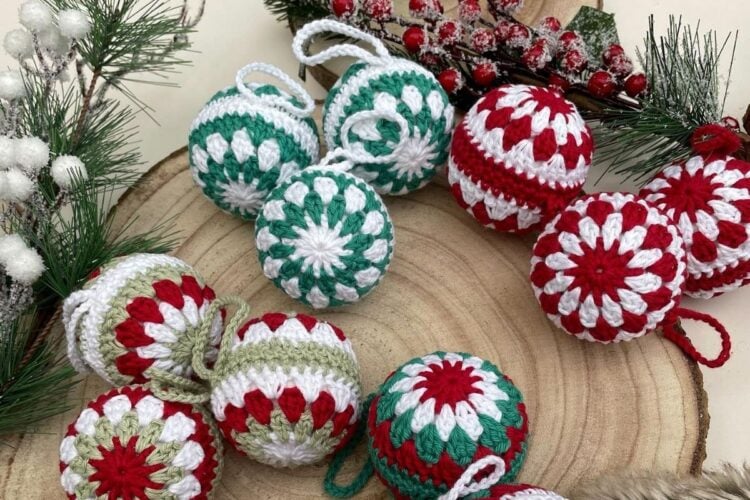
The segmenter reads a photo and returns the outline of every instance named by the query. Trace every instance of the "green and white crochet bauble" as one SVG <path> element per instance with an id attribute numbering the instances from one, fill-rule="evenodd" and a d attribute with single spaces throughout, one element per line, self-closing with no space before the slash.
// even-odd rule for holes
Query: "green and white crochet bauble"
<path id="1" fill-rule="evenodd" d="M 319 143 L 316 125 L 310 116 L 314 108 L 312 98 L 295 82 L 277 68 L 261 63 L 253 63 L 238 72 L 235 86 L 219 92 L 207 104 L 192 124 L 188 142 L 190 166 L 195 181 L 207 197 L 223 210 L 247 220 L 254 220 L 266 196 L 278 183 L 299 170 L 317 162 L 319 155 Z M 293 96 L 270 84 L 245 84 L 245 77 L 252 72 L 266 73 L 277 78 L 293 91 Z"/>
<path id="2" fill-rule="evenodd" d="M 223 324 L 221 315 L 208 316 L 207 310 L 215 298 L 214 292 L 191 266 L 176 257 L 156 254 L 135 254 L 125 257 L 114 259 L 96 271 L 82 289 L 71 294 L 63 303 L 63 322 L 66 332 L 69 361 L 80 372 L 93 371 L 111 384 L 118 386 L 147 381 L 162 373 L 183 380 L 191 380 L 193 373 L 191 365 L 193 347 L 199 330 L 205 325 L 208 329 L 208 340 L 205 355 L 207 363 L 216 360 Z"/>
<path id="3" fill-rule="evenodd" d="M 328 150 L 343 148 L 358 156 L 367 156 L 369 160 L 356 162 L 352 172 L 367 181 L 380 194 L 400 195 L 416 190 L 426 185 L 447 160 L 453 124 L 454 110 L 446 93 L 433 74 L 411 60 L 391 56 L 380 40 L 353 27 L 329 19 L 310 22 L 299 30 L 293 42 L 294 55 L 304 64 L 317 65 L 335 57 L 354 56 L 360 60 L 349 67 L 328 94 L 323 111 L 323 131 Z M 375 54 L 350 44 L 335 45 L 313 56 L 305 53 L 312 37 L 322 33 L 336 33 L 372 44 Z"/>
<path id="4" fill-rule="evenodd" d="M 378 284 L 389 266 L 393 252 L 394 232 L 389 214 L 380 196 L 360 178 L 341 170 L 342 165 L 318 166 L 297 173 L 271 192 L 262 208 L 255 225 L 256 246 L 264 274 L 288 295 L 317 309 L 357 302 Z"/>

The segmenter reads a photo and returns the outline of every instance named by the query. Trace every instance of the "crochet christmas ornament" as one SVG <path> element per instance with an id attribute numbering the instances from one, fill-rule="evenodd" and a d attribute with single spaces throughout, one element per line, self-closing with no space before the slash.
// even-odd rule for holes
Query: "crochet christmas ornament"
<path id="1" fill-rule="evenodd" d="M 209 499 L 219 481 L 222 468 L 222 446 L 214 422 L 200 406 L 165 401 L 158 398 L 145 386 L 127 386 L 104 393 L 89 404 L 69 427 L 60 447 L 60 466 L 62 487 L 69 498 L 152 499 Z"/>
<path id="2" fill-rule="evenodd" d="M 211 407 L 224 437 L 239 451 L 260 462 L 277 467 L 291 467 L 316 463 L 344 445 L 352 435 L 359 415 L 361 391 L 359 367 L 350 342 L 338 327 L 304 314 L 291 315 L 272 313 L 248 321 L 237 328 L 228 328 L 220 357 L 211 376 Z"/>
<path id="3" fill-rule="evenodd" d="M 499 484 L 491 487 L 487 496 L 477 497 L 481 500 L 566 500 L 565 498 L 553 492 L 529 485 L 523 484 L 519 485 L 513 484 Z"/>
<path id="4" fill-rule="evenodd" d="M 580 194 L 590 166 L 594 146 L 591 132 L 574 105 L 553 89 L 524 85 L 505 85 L 489 92 L 472 107 L 455 130 L 451 146 L 448 167 L 448 178 L 453 193 L 459 204 L 483 225 L 501 231 L 523 232 L 540 229 L 572 200 Z"/>
<path id="5" fill-rule="evenodd" d="M 750 163 L 728 156 L 732 151 L 722 150 L 721 134 L 730 134 L 729 140 L 737 136 L 717 124 L 697 129 L 696 135 L 715 136 L 719 144 L 697 146 L 702 152 L 685 161 L 670 164 L 641 191 L 641 195 L 664 211 L 675 221 L 685 241 L 687 250 L 687 268 L 686 293 L 692 297 L 707 298 L 738 288 L 750 281 Z M 712 148 L 706 152 L 705 147 Z"/>
<path id="6" fill-rule="evenodd" d="M 398 499 L 452 499 L 484 491 L 497 482 L 513 482 L 525 458 L 528 422 L 521 392 L 491 363 L 469 354 L 437 352 L 410 361 L 395 370 L 369 400 L 360 430 L 366 434 L 370 462 L 350 486 L 339 486 L 334 483 L 335 476 L 352 450 L 349 446 L 334 457 L 325 482 L 326 491 L 333 496 L 351 496 L 362 488 L 373 471 Z"/>
<path id="7" fill-rule="evenodd" d="M 143 382 L 158 374 L 188 379 L 192 376 L 191 357 L 197 331 L 204 322 L 209 325 L 210 341 L 204 357 L 209 361 L 215 359 L 222 328 L 222 317 L 218 313 L 210 318 L 205 313 L 215 297 L 214 292 L 188 264 L 174 257 L 154 254 L 135 254 L 130 256 L 115 259 L 95 272 L 82 289 L 69 296 L 63 304 L 63 320 L 66 332 L 69 360 L 79 372 L 93 371 L 110 383 L 117 386 Z"/>
<path id="8" fill-rule="evenodd" d="M 317 162 L 319 154 L 319 144 L 316 125 L 310 116 L 314 108 L 314 101 L 300 86 L 277 68 L 261 63 L 254 63 L 245 67 L 237 74 L 236 85 L 217 93 L 199 114 L 191 126 L 188 143 L 191 170 L 196 183 L 207 197 L 223 210 L 247 220 L 254 220 L 267 194 L 281 181 L 300 169 Z M 268 74 L 279 79 L 292 90 L 294 97 L 272 85 L 246 84 L 244 78 L 253 71 Z"/>
<path id="9" fill-rule="evenodd" d="M 580 339 L 605 343 L 634 339 L 662 327 L 666 337 L 676 343 L 694 359 L 708 366 L 721 366 L 729 357 L 730 342 L 727 331 L 713 318 L 679 307 L 685 281 L 687 264 L 684 243 L 678 229 L 669 217 L 650 203 L 635 195 L 620 193 L 601 193 L 586 196 L 574 202 L 549 223 L 536 242 L 531 263 L 531 284 L 542 309 L 555 324 Z M 707 322 L 721 333 L 722 349 L 716 360 L 708 360 L 699 354 L 676 325 L 679 317 Z"/>
<path id="10" fill-rule="evenodd" d="M 454 109 L 441 85 L 433 75 L 415 62 L 392 56 L 380 40 L 355 28 L 330 20 L 319 20 L 307 24 L 297 32 L 293 44 L 295 55 L 305 65 L 317 65 L 336 57 L 353 56 L 359 60 L 347 69 L 328 94 L 323 111 L 323 132 L 329 151 L 341 147 L 362 156 L 369 156 L 369 161 L 357 162 L 352 171 L 373 186 L 379 194 L 403 195 L 425 186 L 446 162 L 453 124 Z M 364 41 L 374 47 L 374 54 L 351 44 L 334 45 L 315 55 L 307 55 L 306 49 L 313 37 L 322 33 L 338 33 L 352 39 Z"/>
<path id="11" fill-rule="evenodd" d="M 340 169 L 339 165 L 310 168 L 294 175 L 271 192 L 258 217 L 255 228 L 256 245 L 263 273 L 288 295 L 315 308 L 322 308 L 356 302 L 373 289 L 379 282 L 389 266 L 393 250 L 394 234 L 392 223 L 382 199 L 372 188 L 359 178 Z"/>

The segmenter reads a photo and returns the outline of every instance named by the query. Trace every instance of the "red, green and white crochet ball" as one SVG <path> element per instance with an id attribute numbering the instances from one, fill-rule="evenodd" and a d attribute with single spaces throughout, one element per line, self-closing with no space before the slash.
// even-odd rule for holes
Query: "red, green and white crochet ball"
<path id="1" fill-rule="evenodd" d="M 256 246 L 264 274 L 289 296 L 315 308 L 344 305 L 358 301 L 379 283 L 390 264 L 394 242 L 393 226 L 387 210 L 380 196 L 360 178 L 345 172 L 320 167 L 299 172 L 271 192 L 258 217 L 255 228 Z"/>
<path id="2" fill-rule="evenodd" d="M 574 105 L 565 99 L 556 90 L 524 85 L 505 85 L 489 92 L 472 107 L 454 132 L 448 166 L 448 176 L 452 191 L 459 204 L 483 225 L 499 231 L 523 232 L 540 229 L 572 200 L 579 195 L 589 169 L 594 148 L 591 132 Z"/>
<path id="3" fill-rule="evenodd" d="M 392 57 L 373 62 L 358 62 L 350 66 L 329 92 L 323 108 L 323 128 L 327 147 L 331 150 L 344 145 L 342 135 L 348 132 L 348 147 L 353 153 L 380 158 L 393 155 L 393 160 L 386 163 L 357 163 L 351 172 L 364 179 L 380 194 L 401 195 L 418 189 L 426 185 L 444 164 L 447 158 L 453 124 L 454 110 L 446 93 L 433 74 L 414 62 L 401 58 Z M 357 120 L 361 112 L 375 112 L 383 116 L 365 120 Z M 400 128 L 405 125 L 408 131 L 403 141 Z M 351 128 L 346 126 L 347 120 L 357 121 Z"/>
<path id="4" fill-rule="evenodd" d="M 249 321 L 239 328 L 233 338 L 230 352 L 221 354 L 212 379 L 211 408 L 224 437 L 238 450 L 260 462 L 279 467 L 292 467 L 317 463 L 347 443 L 355 429 L 360 410 L 361 389 L 359 367 L 350 342 L 338 327 L 304 314 L 291 315 L 272 313 Z"/>
<path id="5" fill-rule="evenodd" d="M 518 485 L 514 484 L 499 484 L 489 489 L 489 495 L 477 497 L 481 500 L 566 500 L 565 498 L 553 492 L 529 485 L 523 484 Z"/>
<path id="6" fill-rule="evenodd" d="M 234 86 L 218 93 L 211 99 L 192 124 L 188 143 L 191 170 L 196 183 L 207 197 L 223 210 L 247 220 L 254 220 L 267 194 L 281 181 L 293 173 L 316 162 L 319 154 L 319 142 L 316 125 L 311 118 L 299 118 L 273 105 L 253 102 L 244 97 Z M 273 85 L 250 85 L 249 89 L 257 96 L 283 96 L 293 103 L 299 102 Z"/>
<path id="7" fill-rule="evenodd" d="M 685 241 L 687 252 L 687 268 L 686 293 L 692 297 L 707 298 L 736 289 L 750 281 L 750 163 L 727 156 L 695 156 L 684 162 L 676 163 L 668 166 L 641 191 L 641 195 L 667 213 L 676 223 Z"/>
<path id="8" fill-rule="evenodd" d="M 528 422 L 521 392 L 491 363 L 469 354 L 438 352 L 410 361 L 396 370 L 377 391 L 371 403 L 367 420 L 368 450 L 376 473 L 398 499 L 434 499 L 447 492 L 471 464 L 490 454 L 503 458 L 505 469 L 501 482 L 513 482 L 525 458 Z"/>
<path id="9" fill-rule="evenodd" d="M 136 254 L 115 259 L 100 269 L 83 287 L 65 300 L 63 307 L 63 320 L 66 331 L 69 360 L 79 372 L 93 371 L 113 385 L 118 386 L 144 382 L 150 379 L 152 370 L 166 371 L 187 378 L 192 377 L 191 352 L 195 335 L 203 322 L 207 321 L 206 312 L 216 295 L 191 266 L 174 257 L 154 254 Z M 210 332 L 210 346 L 206 353 L 207 362 L 215 360 L 222 330 L 222 317 L 218 314 L 212 321 Z"/>
<path id="10" fill-rule="evenodd" d="M 210 498 L 220 478 L 222 467 L 222 445 L 213 421 L 201 407 L 182 403 L 167 402 L 155 397 L 145 386 L 127 386 L 104 393 L 89 404 L 69 427 L 60 447 L 60 467 L 62 488 L 70 499 L 168 499 L 181 500 Z"/>
<path id="11" fill-rule="evenodd" d="M 548 224 L 533 248 L 530 279 L 535 294 L 546 314 L 558 326 L 580 339 L 606 343 L 633 339 L 654 330 L 664 322 L 679 304 L 686 276 L 686 261 L 684 244 L 678 229 L 667 215 L 645 200 L 632 194 L 616 193 L 600 193 L 581 198 L 573 203 Z"/>

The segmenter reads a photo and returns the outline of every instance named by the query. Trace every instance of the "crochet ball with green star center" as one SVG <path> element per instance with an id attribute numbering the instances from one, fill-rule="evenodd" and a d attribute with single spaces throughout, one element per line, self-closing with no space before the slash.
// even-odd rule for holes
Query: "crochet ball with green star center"
<path id="1" fill-rule="evenodd" d="M 389 266 L 393 252 L 394 234 L 392 222 L 382 199 L 370 186 L 354 175 L 333 169 L 320 167 L 302 171 L 294 175 L 271 192 L 258 217 L 255 228 L 256 244 L 261 265 L 265 275 L 287 294 L 315 308 L 344 305 L 358 301 L 378 284 Z"/>
<path id="2" fill-rule="evenodd" d="M 357 163 L 351 172 L 366 180 L 381 194 L 400 195 L 419 189 L 428 183 L 447 160 L 453 125 L 454 110 L 446 93 L 433 75 L 412 61 L 394 57 L 385 64 L 356 63 L 350 66 L 328 94 L 323 111 L 323 131 L 329 151 L 344 145 L 342 135 L 346 133 L 350 148 L 376 158 L 393 157 L 384 163 Z M 359 121 L 349 128 L 345 126 L 347 120 L 355 118 L 359 112 L 377 112 L 382 116 Z M 406 129 L 402 138 L 401 127 Z"/>
<path id="3" fill-rule="evenodd" d="M 503 483 L 513 482 L 525 458 L 528 422 L 521 392 L 490 362 L 466 353 L 435 352 L 409 361 L 397 369 L 376 392 L 369 408 L 366 431 L 370 459 L 378 476 L 397 498 L 434 499 L 447 492 L 471 464 L 490 455 L 502 457 L 504 464 L 504 473 L 499 481 Z"/>
<path id="4" fill-rule="evenodd" d="M 196 183 L 207 197 L 223 210 L 246 220 L 254 220 L 266 196 L 279 182 L 295 172 L 316 162 L 319 154 L 319 143 L 316 126 L 312 118 L 300 118 L 275 105 L 262 102 L 263 96 L 283 97 L 296 106 L 300 105 L 299 101 L 271 85 L 248 84 L 249 92 L 262 98 L 257 102 L 249 100 L 236 87 L 231 87 L 216 94 L 207 104 L 192 124 L 188 144 L 191 170 Z"/>

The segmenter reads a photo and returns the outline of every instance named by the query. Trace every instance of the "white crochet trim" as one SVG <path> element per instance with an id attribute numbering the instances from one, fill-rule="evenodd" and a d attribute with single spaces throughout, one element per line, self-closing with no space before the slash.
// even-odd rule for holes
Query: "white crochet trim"
<path id="1" fill-rule="evenodd" d="M 277 108 L 267 105 L 259 105 L 251 102 L 241 95 L 224 96 L 211 102 L 203 108 L 191 125 L 191 132 L 203 125 L 231 114 L 257 116 L 274 125 L 293 138 L 314 161 L 319 157 L 319 140 L 315 132 L 307 122 L 300 120 Z M 201 168 L 204 173 L 208 170 L 206 165 Z M 199 171 L 202 165 L 197 164 Z"/>
<path id="2" fill-rule="evenodd" d="M 297 117 L 302 118 L 310 116 L 315 108 L 315 104 L 311 96 L 300 85 L 281 70 L 273 65 L 255 62 L 247 65 L 238 71 L 235 82 L 238 90 L 245 98 L 254 103 L 259 104 L 265 104 L 278 107 Z M 259 96 L 253 93 L 252 88 L 248 89 L 244 81 L 248 74 L 254 72 L 258 72 L 267 74 L 276 78 L 282 82 L 292 91 L 293 95 L 302 101 L 303 107 L 296 106 L 283 96 L 279 96 L 267 95 Z"/>
<path id="3" fill-rule="evenodd" d="M 575 169 L 566 169 L 564 157 L 559 153 L 555 153 L 547 162 L 536 161 L 533 156 L 533 139 L 522 140 L 508 151 L 503 149 L 504 128 L 497 128 L 489 130 L 484 126 L 490 110 L 478 111 L 478 106 L 473 106 L 466 115 L 464 122 L 475 146 L 488 158 L 503 162 L 507 168 L 518 174 L 527 176 L 531 182 L 537 182 L 542 185 L 557 186 L 568 188 L 581 186 L 585 181 L 589 166 L 580 155 Z M 587 133 L 586 124 L 577 112 L 566 115 L 558 114 L 553 122 L 549 122 L 550 111 L 547 107 L 539 111 L 535 111 L 536 102 L 531 102 L 516 109 L 512 116 L 513 120 L 526 116 L 532 116 L 532 134 L 536 135 L 546 128 L 554 129 L 558 146 L 568 142 L 568 133 L 572 134 L 579 146 L 582 141 L 582 135 Z M 523 100 L 530 97 L 525 86 L 509 86 L 504 88 L 507 95 L 498 100 L 498 107 L 513 107 Z"/>
<path id="4" fill-rule="evenodd" d="M 293 52 L 300 62 L 309 66 L 315 66 L 334 58 L 350 56 L 372 64 L 379 64 L 384 65 L 392 63 L 392 58 L 384 44 L 377 38 L 354 27 L 336 21 L 324 19 L 310 22 L 303 26 L 295 35 L 292 45 Z M 365 50 L 358 46 L 351 44 L 340 44 L 329 47 L 317 54 L 311 55 L 306 54 L 306 48 L 311 42 L 314 36 L 322 33 L 335 33 L 343 35 L 351 39 L 364 41 L 373 47 L 375 54 Z"/>
<path id="5" fill-rule="evenodd" d="M 499 500 L 566 500 L 566 498 L 549 491 L 535 488 L 532 488 L 501 496 Z"/>
<path id="6" fill-rule="evenodd" d="M 541 221 L 542 212 L 540 209 L 518 204 L 516 199 L 507 200 L 501 196 L 496 196 L 489 191 L 482 189 L 481 182 L 475 183 L 459 169 L 451 154 L 448 164 L 448 178 L 450 185 L 459 185 L 464 201 L 469 205 L 466 210 L 471 214 L 471 209 L 479 203 L 484 204 L 487 213 L 493 221 L 501 222 L 512 215 L 517 214 L 518 227 L 523 230 Z"/>
<path id="7" fill-rule="evenodd" d="M 453 486 L 447 493 L 440 496 L 437 500 L 456 500 L 481 491 L 486 489 L 498 483 L 505 474 L 505 462 L 503 458 L 495 455 L 488 455 L 471 464 L 462 474 Z M 488 466 L 494 466 L 493 472 L 478 482 L 474 482 L 474 476 Z"/>
<path id="8" fill-rule="evenodd" d="M 306 402 L 311 403 L 315 401 L 321 392 L 328 392 L 334 399 L 336 412 L 343 412 L 350 404 L 355 410 L 349 423 L 356 421 L 360 396 L 360 390 L 356 383 L 348 382 L 331 373 L 325 373 L 316 368 L 307 367 L 301 368 L 293 367 L 288 369 L 278 366 L 265 366 L 261 369 L 249 368 L 243 371 L 239 371 L 228 376 L 212 388 L 211 399 L 212 412 L 218 421 L 226 420 L 225 409 L 230 404 L 241 409 L 245 404 L 244 395 L 258 388 L 268 399 L 275 401 L 286 387 L 298 387 Z"/>
<path id="9" fill-rule="evenodd" d="M 63 304 L 63 323 L 66 333 L 68 355 L 73 366 L 80 373 L 92 370 L 114 385 L 113 381 L 107 375 L 99 344 L 99 332 L 103 321 L 111 306 L 111 301 L 128 282 L 136 276 L 156 267 L 167 266 L 183 269 L 188 272 L 194 272 L 191 267 L 179 259 L 167 255 L 147 254 L 134 254 L 119 262 L 114 266 L 105 270 L 92 283 L 89 287 L 74 293 Z"/>

